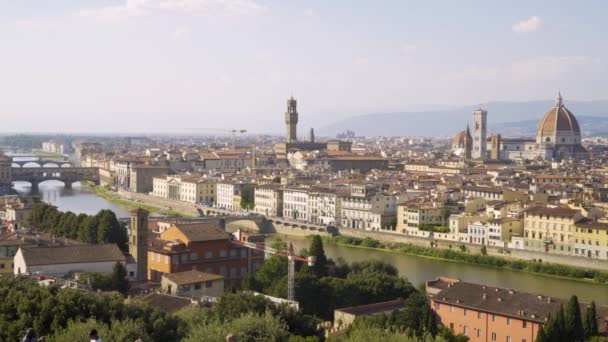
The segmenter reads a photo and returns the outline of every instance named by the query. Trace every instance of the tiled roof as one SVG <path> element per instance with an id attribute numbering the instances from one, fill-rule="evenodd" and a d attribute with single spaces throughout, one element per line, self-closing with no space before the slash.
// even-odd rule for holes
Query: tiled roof
<path id="1" fill-rule="evenodd" d="M 116 244 L 102 244 L 100 245 L 82 245 L 58 247 L 27 247 L 21 248 L 24 260 L 28 266 L 33 266 L 78 263 L 82 263 L 126 261 L 126 257 Z"/>
<path id="2" fill-rule="evenodd" d="M 172 313 L 177 311 L 192 304 L 191 300 L 187 298 L 156 293 L 151 293 L 144 296 L 139 299 L 142 302 L 158 308 L 166 312 Z"/>
<path id="3" fill-rule="evenodd" d="M 182 285 L 202 282 L 216 280 L 221 280 L 225 278 L 223 276 L 209 273 L 205 273 L 200 271 L 192 270 L 188 271 L 173 273 L 169 273 L 162 276 L 165 277 L 178 285 Z"/>
<path id="4" fill-rule="evenodd" d="M 383 302 L 364 305 L 352 307 L 337 309 L 335 310 L 338 311 L 343 312 L 355 315 L 367 315 L 400 309 L 404 307 L 404 302 L 399 299 L 395 300 Z"/>
<path id="5" fill-rule="evenodd" d="M 221 229 L 218 222 L 205 222 L 203 223 L 179 223 L 174 225 L 192 242 L 197 242 L 206 241 L 221 240 L 230 239 L 230 234 Z"/>
<path id="6" fill-rule="evenodd" d="M 545 322 L 549 315 L 553 315 L 559 310 L 562 305 L 565 307 L 567 303 L 563 299 L 517 291 L 509 289 L 488 286 L 460 281 L 451 284 L 445 289 L 436 294 L 433 299 L 437 302 L 507 316 L 520 319 L 524 319 L 541 323 Z M 606 307 L 598 306 L 598 316 L 602 320 L 606 313 Z M 582 311 L 586 308 L 586 304 L 581 304 Z"/>
<path id="7" fill-rule="evenodd" d="M 526 214 L 543 215 L 548 215 L 564 217 L 573 217 L 580 212 L 574 209 L 557 207 L 559 208 L 554 208 L 542 206 L 535 206 L 526 210 Z"/>

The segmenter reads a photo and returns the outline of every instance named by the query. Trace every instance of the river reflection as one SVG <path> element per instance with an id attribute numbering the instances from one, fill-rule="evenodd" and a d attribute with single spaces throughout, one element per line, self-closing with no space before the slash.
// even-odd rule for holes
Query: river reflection
<path id="1" fill-rule="evenodd" d="M 597 303 L 608 304 L 608 285 L 604 285 L 549 277 L 502 269 L 452 262 L 443 261 L 407 255 L 326 244 L 325 249 L 326 255 L 334 260 L 341 257 L 350 262 L 378 259 L 394 265 L 402 276 L 410 280 L 415 286 L 440 275 L 459 278 L 466 281 L 497 286 L 562 298 L 569 298 L 572 294 L 576 294 L 581 302 L 589 302 L 593 300 Z M 282 240 L 292 242 L 297 252 L 302 248 L 308 248 L 309 242 L 306 238 L 290 236 L 289 237 L 278 235 Z"/>
<path id="2" fill-rule="evenodd" d="M 129 217 L 129 208 L 115 204 L 96 195 L 88 186 L 80 184 L 79 182 L 73 183 L 72 188 L 65 188 L 62 182 L 50 180 L 40 183 L 37 190 L 32 192 L 31 185 L 26 182 L 15 182 L 13 187 L 19 194 L 28 195 L 39 195 L 44 202 L 57 206 L 60 211 L 71 211 L 75 213 L 94 214 L 103 209 L 109 209 L 115 212 L 118 217 Z"/>

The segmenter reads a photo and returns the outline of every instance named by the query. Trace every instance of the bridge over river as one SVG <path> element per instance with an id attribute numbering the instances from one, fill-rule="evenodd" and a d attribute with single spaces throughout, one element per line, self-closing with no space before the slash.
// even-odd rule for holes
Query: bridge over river
<path id="1" fill-rule="evenodd" d="M 71 188 L 72 183 L 80 181 L 90 181 L 99 184 L 99 169 L 96 167 L 76 167 L 67 157 L 63 160 L 55 158 L 49 159 L 33 155 L 13 155 L 8 158 L 3 156 L 7 161 L 0 164 L 0 172 L 2 183 L 9 184 L 18 181 L 30 182 L 32 189 L 37 189 L 39 184 L 45 181 L 51 180 L 55 180 L 63 182 L 66 188 Z"/>

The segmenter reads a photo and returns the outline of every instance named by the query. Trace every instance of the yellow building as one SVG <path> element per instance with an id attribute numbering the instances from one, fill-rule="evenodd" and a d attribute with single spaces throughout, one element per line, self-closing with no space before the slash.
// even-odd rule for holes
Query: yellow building
<path id="1" fill-rule="evenodd" d="M 608 223 L 599 222 L 588 219 L 583 219 L 575 224 L 575 227 L 573 235 L 574 241 L 574 255 L 606 260 L 608 259 Z"/>
<path id="2" fill-rule="evenodd" d="M 574 224 L 582 218 L 580 211 L 568 208 L 553 208 L 541 206 L 535 206 L 525 210 L 524 225 L 524 238 L 525 248 L 529 250 L 571 255 L 573 252 L 573 242 Z"/>
<path id="3" fill-rule="evenodd" d="M 222 293 L 224 289 L 224 277 L 220 275 L 206 273 L 195 270 L 187 271 L 168 274 L 163 275 L 161 281 L 161 287 L 164 293 L 185 297 L 200 299 L 203 297 L 219 297 Z"/>

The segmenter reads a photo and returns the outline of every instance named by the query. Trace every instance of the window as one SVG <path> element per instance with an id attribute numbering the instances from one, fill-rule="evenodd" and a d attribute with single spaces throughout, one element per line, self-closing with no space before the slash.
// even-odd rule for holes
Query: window
<path id="1" fill-rule="evenodd" d="M 194 252 L 190 254 L 190 260 L 198 260 L 198 254 L 195 252 Z"/>
<path id="2" fill-rule="evenodd" d="M 495 322 L 495 319 L 496 317 L 493 313 L 492 318 L 492 322 Z"/>
<path id="3" fill-rule="evenodd" d="M 463 327 L 463 334 L 465 334 L 465 336 L 468 332 L 468 329 L 466 325 L 464 326 Z"/>
<path id="4" fill-rule="evenodd" d="M 178 264 L 179 262 L 179 256 L 177 255 L 173 255 L 172 258 L 172 264 Z"/>
<path id="5" fill-rule="evenodd" d="M 196 290 L 200 290 L 201 288 L 201 283 L 197 283 L 194 285 L 194 289 Z"/>
<path id="6" fill-rule="evenodd" d="M 225 250 L 220 250 L 220 257 L 226 257 L 227 255 L 227 251 Z"/>
<path id="7" fill-rule="evenodd" d="M 213 256 L 213 252 L 211 251 L 206 251 L 205 254 L 205 259 L 211 259 Z"/>
<path id="8" fill-rule="evenodd" d="M 506 342 L 512 342 L 511 339 L 511 337 L 509 336 L 506 337 Z"/>
<path id="9" fill-rule="evenodd" d="M 241 258 L 246 258 L 247 256 L 247 250 L 244 248 L 242 248 L 240 252 L 241 256 Z"/>
<path id="10" fill-rule="evenodd" d="M 478 329 L 476 334 L 479 339 L 482 335 L 482 331 L 479 329 Z"/>
<path id="11" fill-rule="evenodd" d="M 482 317 L 482 316 L 481 312 L 478 312 L 477 315 L 478 319 L 481 319 Z"/>
<path id="12" fill-rule="evenodd" d="M 522 327 L 525 328 L 527 327 L 527 321 L 524 320 L 522 323 Z"/>
<path id="13" fill-rule="evenodd" d="M 239 255 L 237 253 L 239 252 L 235 249 L 231 249 L 233 250 L 230 250 L 230 256 L 231 258 L 235 258 Z"/>
<path id="14" fill-rule="evenodd" d="M 454 328 L 454 323 L 450 323 L 450 330 L 452 330 L 453 332 Z"/>
<path id="15" fill-rule="evenodd" d="M 183 254 L 182 253 L 181 258 L 182 263 L 186 263 L 188 260 L 188 254 Z"/>
<path id="16" fill-rule="evenodd" d="M 491 341 L 496 341 L 496 333 L 494 332 L 492 332 L 491 337 Z"/>
<path id="17" fill-rule="evenodd" d="M 465 318 L 467 315 L 467 310 L 466 307 L 463 311 Z"/>
<path id="18" fill-rule="evenodd" d="M 454 307 L 452 304 L 450 307 L 450 312 L 454 312 Z"/>
<path id="19" fill-rule="evenodd" d="M 507 325 L 511 325 L 511 318 L 507 318 Z"/>
<path id="20" fill-rule="evenodd" d="M 205 287 L 207 288 L 211 288 L 212 286 L 212 281 L 206 281 L 205 283 Z"/>

